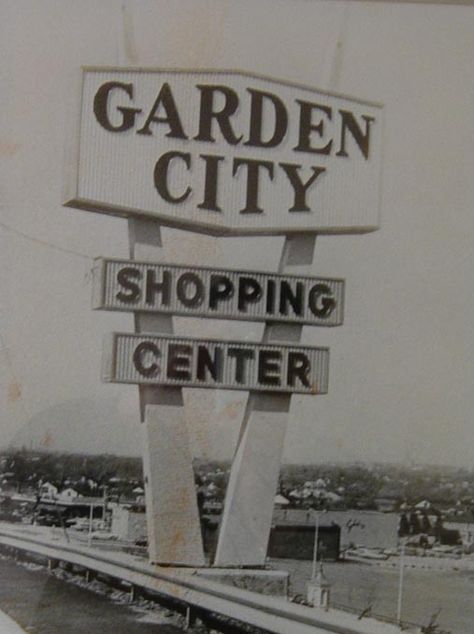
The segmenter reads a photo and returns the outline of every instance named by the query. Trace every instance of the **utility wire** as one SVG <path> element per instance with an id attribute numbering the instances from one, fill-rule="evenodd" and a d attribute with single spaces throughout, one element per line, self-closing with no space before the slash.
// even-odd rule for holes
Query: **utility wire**
<path id="1" fill-rule="evenodd" d="M 39 239 L 22 232 L 0 221 L 0 228 L 24 239 L 47 248 L 78 257 L 92 262 L 94 258 L 83 253 L 62 247 L 44 240 Z M 9 350 L 1 331 L 0 332 L 0 361 L 2 356 L 4 357 L 11 379 L 13 385 L 20 385 L 18 378 L 15 372 Z M 31 415 L 23 397 L 20 392 L 18 400 L 21 407 L 25 418 L 25 423 L 29 426 L 30 443 L 33 442 L 30 425 L 31 421 Z"/>
<path id="2" fill-rule="evenodd" d="M 33 237 L 18 230 L 9 226 L 2 222 L 0 222 L 0 227 L 7 231 L 12 233 L 32 242 L 39 244 L 45 247 L 49 248 L 65 253 L 79 257 L 91 261 L 95 259 L 90 256 L 70 249 L 65 248 L 38 238 Z"/>

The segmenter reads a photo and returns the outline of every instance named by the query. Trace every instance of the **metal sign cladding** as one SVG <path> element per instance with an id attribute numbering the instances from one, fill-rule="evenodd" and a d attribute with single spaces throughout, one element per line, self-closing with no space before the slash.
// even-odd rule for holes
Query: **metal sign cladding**
<path id="1" fill-rule="evenodd" d="M 310 394 L 326 394 L 328 389 L 329 349 L 291 345 L 256 344 L 245 341 L 228 341 L 142 334 L 113 333 L 106 341 L 104 351 L 103 380 L 107 382 L 205 388 Z"/>
<path id="2" fill-rule="evenodd" d="M 262 235 L 313 232 L 332 233 L 373 231 L 378 228 L 382 125 L 382 110 L 379 105 L 298 85 L 234 71 L 199 71 L 139 69 L 85 68 L 82 75 L 81 106 L 76 144 L 71 153 L 71 175 L 65 200 L 67 206 L 103 213 L 154 218 L 162 224 L 219 235 Z"/>
<path id="3" fill-rule="evenodd" d="M 274 321 L 321 326 L 337 326 L 343 323 L 344 280 L 288 275 L 281 275 L 262 272 L 228 270 L 113 259 L 96 259 L 94 271 L 93 307 L 97 309 L 156 313 L 224 319 L 232 319 L 258 321 Z"/>

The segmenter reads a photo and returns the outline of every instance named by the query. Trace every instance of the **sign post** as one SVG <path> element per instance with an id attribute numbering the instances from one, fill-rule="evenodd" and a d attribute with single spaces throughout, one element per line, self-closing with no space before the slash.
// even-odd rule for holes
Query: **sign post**
<path id="1" fill-rule="evenodd" d="M 149 556 L 151 561 L 163 563 L 203 566 L 205 562 L 190 449 L 181 388 L 140 385 L 139 393 L 143 440 L 143 461 Z M 154 221 L 132 218 L 129 222 L 130 255 L 132 259 L 159 261 L 162 251 L 161 227 Z M 172 316 L 166 315 L 135 313 L 135 332 L 173 334 Z"/>
<path id="2" fill-rule="evenodd" d="M 262 566 L 265 562 L 274 506 L 274 497 L 277 490 L 281 459 L 290 410 L 291 395 L 281 393 L 277 397 L 260 393 L 249 394 L 227 489 L 214 565 L 219 566 L 245 565 L 250 566 Z M 304 273 L 306 269 L 310 270 L 314 254 L 316 238 L 315 234 L 290 236 L 285 239 L 278 272 L 292 272 L 296 266 L 298 273 Z M 302 325 L 267 323 L 263 335 L 263 341 L 300 341 Z"/>

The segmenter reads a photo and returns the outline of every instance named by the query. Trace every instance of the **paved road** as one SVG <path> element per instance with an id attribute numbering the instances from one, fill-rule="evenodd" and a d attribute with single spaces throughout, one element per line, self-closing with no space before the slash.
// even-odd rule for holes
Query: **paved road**
<path id="1" fill-rule="evenodd" d="M 104 634 L 180 634 L 183 630 L 171 624 L 167 624 L 164 613 L 139 611 L 128 605 L 122 605 L 105 596 L 101 596 L 87 589 L 75 586 L 50 574 L 43 568 L 31 569 L 0 556 L 0 608 L 6 615 L 3 621 L 0 614 L 0 634 L 21 634 L 90 634 L 95 631 Z M 6 627 L 14 628 L 15 622 L 19 624 L 14 630 Z"/>

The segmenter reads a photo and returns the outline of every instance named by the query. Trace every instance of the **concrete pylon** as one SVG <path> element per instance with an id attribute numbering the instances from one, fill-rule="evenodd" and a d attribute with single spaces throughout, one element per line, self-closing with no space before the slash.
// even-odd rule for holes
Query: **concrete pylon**
<path id="1" fill-rule="evenodd" d="M 249 396 L 229 480 L 214 563 L 215 566 L 263 566 L 265 563 L 273 513 L 274 499 L 277 489 L 284 442 L 290 412 L 291 394 L 256 393 Z M 286 237 L 278 272 L 285 273 L 306 274 L 310 271 L 314 253 L 316 235 L 295 235 Z M 280 342 L 300 342 L 302 326 L 282 323 L 266 323 L 263 341 Z"/>
<path id="2" fill-rule="evenodd" d="M 139 387 L 143 437 L 143 454 L 149 559 L 155 563 L 194 566 L 205 566 L 205 561 L 190 448 L 181 387 L 147 386 Z M 163 251 L 160 225 L 155 221 L 140 219 L 129 219 L 130 258 L 144 261 L 159 262 L 163 260 Z M 135 332 L 173 334 L 172 316 L 137 313 L 135 317 Z"/>

